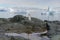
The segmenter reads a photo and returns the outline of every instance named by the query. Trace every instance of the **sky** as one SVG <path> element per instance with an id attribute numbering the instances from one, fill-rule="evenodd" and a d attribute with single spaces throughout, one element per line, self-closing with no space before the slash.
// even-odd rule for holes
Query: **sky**
<path id="1" fill-rule="evenodd" d="M 43 8 L 47 8 L 48 6 L 53 7 L 60 7 L 59 3 L 60 5 L 60 0 L 0 0 L 0 7 L 30 7 Z"/>

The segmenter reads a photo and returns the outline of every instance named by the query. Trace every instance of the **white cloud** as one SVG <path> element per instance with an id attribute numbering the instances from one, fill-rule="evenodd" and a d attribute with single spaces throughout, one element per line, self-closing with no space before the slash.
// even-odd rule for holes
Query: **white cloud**
<path id="1" fill-rule="evenodd" d="M 60 6 L 59 3 L 60 5 L 60 1 L 58 0 L 0 0 L 0 4 L 4 5 L 2 4 L 8 4 L 8 6 L 11 5 L 21 7 L 21 6 L 24 7 L 32 7 L 43 8 L 47 8 L 47 6 L 56 7 L 56 6 Z"/>

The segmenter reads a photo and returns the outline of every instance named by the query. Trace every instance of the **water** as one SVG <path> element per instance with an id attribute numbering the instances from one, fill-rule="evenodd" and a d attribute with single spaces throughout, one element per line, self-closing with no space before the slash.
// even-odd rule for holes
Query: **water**
<path id="1" fill-rule="evenodd" d="M 28 36 L 30 40 L 37 40 L 48 39 L 48 40 L 50 39 L 46 36 L 47 37 L 40 37 L 40 34 L 42 33 L 33 33 L 28 35 L 27 33 L 19 33 L 21 34 L 15 33 L 5 33 L 5 35 L 11 36 L 15 36 L 22 37 L 28 39 Z M 46 32 L 41 32 L 43 33 L 47 32 L 45 31 Z"/>

